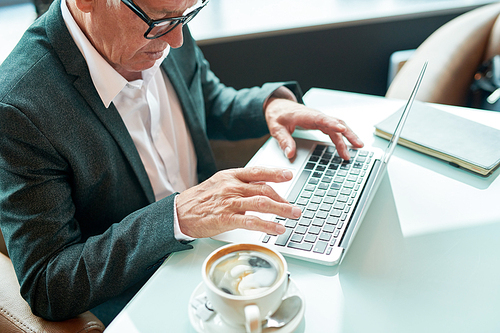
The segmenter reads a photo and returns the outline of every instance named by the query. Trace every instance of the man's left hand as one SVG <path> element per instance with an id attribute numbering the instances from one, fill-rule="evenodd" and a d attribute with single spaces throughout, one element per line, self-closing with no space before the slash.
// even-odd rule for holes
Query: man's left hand
<path id="1" fill-rule="evenodd" d="M 265 116 L 270 133 L 278 142 L 286 157 L 293 158 L 296 152 L 296 145 L 294 140 L 291 135 L 298 126 L 304 129 L 317 129 L 328 135 L 335 145 L 340 157 L 346 160 L 350 158 L 348 148 L 344 138 L 348 140 L 354 148 L 362 148 L 363 144 L 356 134 L 341 120 L 327 115 L 298 103 L 287 99 L 270 97 L 265 106 Z"/>

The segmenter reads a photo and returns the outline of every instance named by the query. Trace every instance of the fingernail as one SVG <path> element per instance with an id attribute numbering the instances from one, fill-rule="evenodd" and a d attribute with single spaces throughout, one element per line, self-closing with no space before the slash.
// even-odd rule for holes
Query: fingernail
<path id="1" fill-rule="evenodd" d="M 283 225 L 279 224 L 277 225 L 276 226 L 276 230 L 277 234 L 283 234 L 286 230 L 286 229 Z"/>
<path id="2" fill-rule="evenodd" d="M 285 179 L 289 179 L 293 178 L 293 173 L 289 170 L 283 170 L 283 177 L 284 175 Z"/>
<path id="3" fill-rule="evenodd" d="M 289 154 L 291 153 L 291 149 L 290 147 L 286 147 L 284 151 L 285 157 L 289 158 Z"/>
<path id="4" fill-rule="evenodd" d="M 341 132 L 342 131 L 346 130 L 346 127 L 344 125 L 340 124 L 338 124 L 338 128 Z"/>
<path id="5" fill-rule="evenodd" d="M 293 207 L 292 211 L 292 215 L 296 218 L 300 217 L 301 213 L 302 212 L 300 208 L 296 207 Z"/>

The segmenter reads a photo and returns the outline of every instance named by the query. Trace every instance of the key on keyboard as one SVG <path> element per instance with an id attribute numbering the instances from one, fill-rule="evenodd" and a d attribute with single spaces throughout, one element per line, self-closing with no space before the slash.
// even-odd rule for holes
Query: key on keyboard
<path id="1" fill-rule="evenodd" d="M 351 160 L 347 161 L 341 160 L 333 146 L 317 145 L 289 194 L 287 200 L 301 208 L 303 213 L 300 219 L 293 220 L 276 217 L 276 221 L 285 225 L 286 229 L 285 233 L 278 236 L 266 235 L 262 242 L 267 243 L 274 239 L 274 245 L 329 255 L 332 251 L 332 247 L 337 245 L 345 230 L 349 216 L 359 197 L 358 192 L 366 172 L 367 167 L 371 160 L 371 156 L 367 151 L 350 149 Z"/>

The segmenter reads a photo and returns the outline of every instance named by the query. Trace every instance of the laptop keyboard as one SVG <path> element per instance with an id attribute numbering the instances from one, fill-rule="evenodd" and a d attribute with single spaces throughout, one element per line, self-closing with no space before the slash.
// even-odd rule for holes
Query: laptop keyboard
<path id="1" fill-rule="evenodd" d="M 373 152 L 350 149 L 351 160 L 346 161 L 339 157 L 334 146 L 326 145 L 317 145 L 289 194 L 287 200 L 302 209 L 302 216 L 297 219 L 288 219 L 277 216 L 274 220 L 286 226 L 286 232 L 280 236 L 270 235 L 265 235 L 262 242 L 300 250 L 329 255 L 334 246 L 338 246 L 346 229 L 347 224 L 358 200 L 360 191 L 365 182 Z"/>

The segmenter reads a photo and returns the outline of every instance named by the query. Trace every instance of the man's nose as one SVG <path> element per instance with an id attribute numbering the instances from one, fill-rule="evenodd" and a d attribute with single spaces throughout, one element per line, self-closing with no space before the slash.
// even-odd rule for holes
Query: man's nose
<path id="1" fill-rule="evenodd" d="M 166 42 L 173 48 L 178 48 L 182 46 L 183 45 L 183 41 L 182 24 L 179 24 L 179 25 L 165 35 L 159 38 Z"/>

